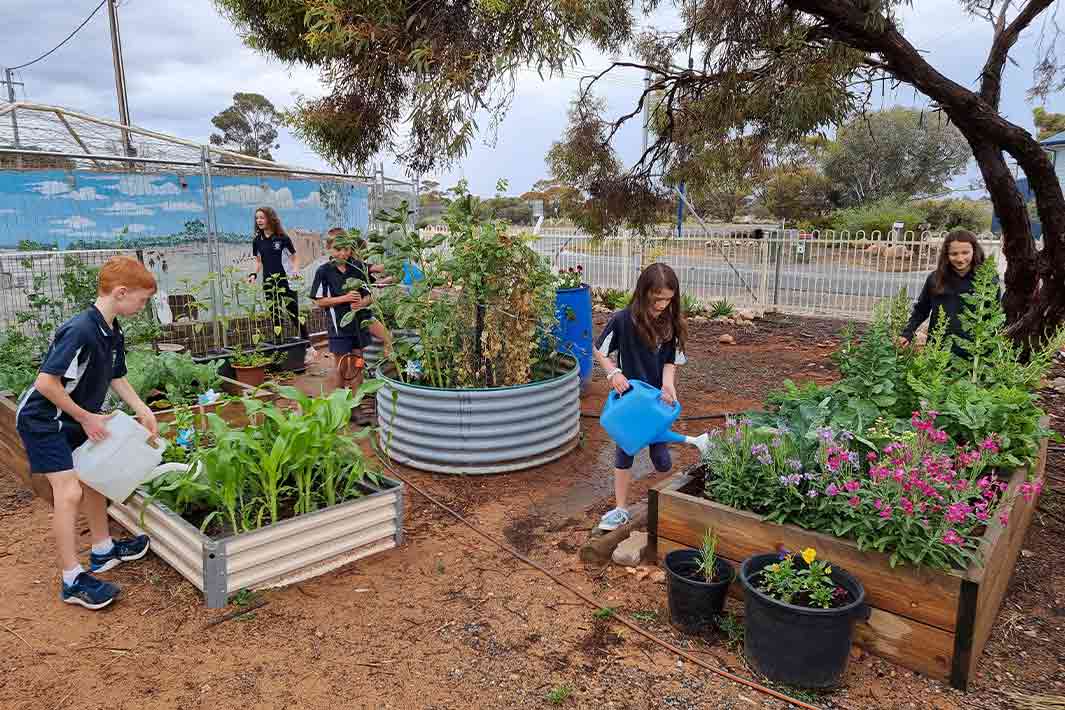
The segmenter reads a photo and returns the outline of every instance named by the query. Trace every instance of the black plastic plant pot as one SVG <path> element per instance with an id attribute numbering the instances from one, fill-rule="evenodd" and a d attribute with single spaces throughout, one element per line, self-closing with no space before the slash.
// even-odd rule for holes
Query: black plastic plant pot
<path id="1" fill-rule="evenodd" d="M 855 622 L 860 619 L 868 619 L 869 609 L 865 602 L 865 588 L 854 576 L 832 564 L 832 580 L 849 593 L 851 602 L 839 608 L 826 609 L 810 608 L 783 603 L 764 594 L 754 584 L 763 568 L 780 560 L 778 554 L 753 555 L 741 564 L 739 578 L 745 594 L 745 657 L 751 666 L 772 681 L 802 688 L 820 689 L 836 687 L 847 669 Z"/>
<path id="2" fill-rule="evenodd" d="M 268 347 L 263 350 L 272 350 L 277 357 L 276 364 L 273 369 L 281 371 L 303 372 L 306 368 L 305 361 L 309 340 L 305 339 L 293 339 L 286 342 Z"/>
<path id="3" fill-rule="evenodd" d="M 667 597 L 671 623 L 685 633 L 698 634 L 716 626 L 715 618 L 722 613 L 729 586 L 735 577 L 735 568 L 727 561 L 718 557 L 715 563 L 715 581 L 707 583 L 698 571 L 698 551 L 691 549 L 680 549 L 668 553 L 664 559 L 667 576 Z"/>

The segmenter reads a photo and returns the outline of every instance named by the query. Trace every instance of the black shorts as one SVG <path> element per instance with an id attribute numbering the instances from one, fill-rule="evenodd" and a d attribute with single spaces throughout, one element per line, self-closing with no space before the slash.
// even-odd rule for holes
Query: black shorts
<path id="1" fill-rule="evenodd" d="M 649 455 L 654 467 L 660 474 L 669 471 L 672 466 L 671 455 L 667 443 L 661 442 L 653 443 L 649 446 Z M 615 459 L 615 468 L 621 470 L 627 470 L 632 467 L 634 460 L 634 456 L 630 456 L 622 449 L 616 446 Z"/>
<path id="2" fill-rule="evenodd" d="M 361 350 L 360 338 L 356 335 L 342 335 L 340 336 L 329 336 L 328 341 L 329 351 L 335 355 L 346 355 Z"/>
<path id="3" fill-rule="evenodd" d="M 25 432 L 20 429 L 19 433 L 30 462 L 30 473 L 35 474 L 47 474 L 73 470 L 72 452 L 88 439 L 81 429 L 69 427 L 61 431 L 45 432 Z"/>

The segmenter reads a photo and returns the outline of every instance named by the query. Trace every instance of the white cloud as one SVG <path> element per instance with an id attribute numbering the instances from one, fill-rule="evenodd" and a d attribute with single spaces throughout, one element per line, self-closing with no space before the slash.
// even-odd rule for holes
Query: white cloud
<path id="1" fill-rule="evenodd" d="M 102 200 L 107 198 L 97 195 L 95 188 L 91 187 L 84 187 L 77 190 L 72 190 L 69 184 L 63 181 L 42 181 L 44 182 L 31 183 L 30 187 L 33 191 L 45 196 L 47 198 L 53 198 L 57 197 L 81 201 L 90 200 Z"/>
<path id="2" fill-rule="evenodd" d="M 119 177 L 116 186 L 118 191 L 123 194 L 133 196 L 160 196 L 181 194 L 182 190 L 178 184 L 157 176 L 132 174 Z"/>
<path id="3" fill-rule="evenodd" d="M 302 208 L 321 208 L 322 206 L 321 199 L 319 191 L 313 191 L 303 198 L 296 200 L 296 206 Z"/>
<path id="4" fill-rule="evenodd" d="M 274 191 L 267 185 L 225 185 L 215 188 L 213 192 L 219 206 L 230 205 L 241 205 L 251 207 L 263 205 L 272 207 L 276 209 L 284 209 L 296 207 L 290 188 L 284 187 Z"/>
<path id="5" fill-rule="evenodd" d="M 0 210 L 0 215 L 12 214 L 16 214 L 16 210 L 12 208 L 3 208 L 1 209 Z"/>
<path id="6" fill-rule="evenodd" d="M 76 215 L 65 219 L 58 219 L 50 220 L 51 224 L 63 225 L 70 230 L 79 231 L 96 226 L 95 220 Z M 65 230 L 50 230 L 54 233 L 66 233 Z"/>
<path id="7" fill-rule="evenodd" d="M 110 215 L 123 216 L 151 216 L 155 214 L 155 211 L 146 206 L 127 201 L 117 201 L 106 207 L 100 208 L 97 211 Z"/>
<path id="8" fill-rule="evenodd" d="M 168 202 L 160 203 L 154 206 L 165 212 L 197 212 L 205 210 L 203 204 L 190 201 L 184 201 L 182 202 Z"/>

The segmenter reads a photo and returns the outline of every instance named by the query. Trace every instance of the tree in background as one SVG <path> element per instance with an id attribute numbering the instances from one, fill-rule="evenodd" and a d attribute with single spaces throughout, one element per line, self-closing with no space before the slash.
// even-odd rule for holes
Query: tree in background
<path id="1" fill-rule="evenodd" d="M 579 57 L 578 46 L 585 40 L 606 53 L 618 50 L 633 24 L 632 4 L 626 0 L 494 0 L 443 2 L 407 2 L 400 0 L 353 0 L 349 2 L 310 0 L 214 0 L 250 46 L 282 61 L 319 69 L 328 94 L 318 98 L 301 97 L 294 110 L 286 115 L 294 133 L 330 163 L 361 165 L 379 153 L 392 153 L 415 174 L 424 174 L 465 154 L 477 130 L 476 113 L 497 121 L 509 106 L 517 71 L 528 66 L 546 75 L 566 68 Z M 409 131 L 399 133 L 396 129 L 409 121 Z"/>
<path id="2" fill-rule="evenodd" d="M 775 169 L 769 172 L 761 190 L 760 201 L 775 216 L 790 222 L 801 220 L 814 220 L 829 211 L 833 205 L 831 198 L 831 185 L 829 179 L 812 166 L 788 166 Z"/>
<path id="3" fill-rule="evenodd" d="M 1057 134 L 1065 131 L 1065 113 L 1054 113 L 1046 111 L 1044 107 L 1037 107 L 1033 109 L 1033 116 L 1035 125 L 1038 130 L 1037 139 L 1043 140 Z"/>
<path id="4" fill-rule="evenodd" d="M 825 152 L 822 169 L 842 198 L 845 205 L 860 205 L 889 198 L 907 198 L 932 195 L 943 191 L 951 179 L 964 173 L 972 154 L 963 134 L 941 114 L 902 108 L 892 109 L 864 114 L 841 126 Z"/>
<path id="5" fill-rule="evenodd" d="M 233 94 L 233 105 L 212 117 L 212 123 L 221 133 L 211 133 L 210 144 L 245 155 L 272 161 L 273 157 L 271 151 L 280 147 L 277 142 L 278 134 L 277 127 L 282 123 L 282 116 L 271 102 L 259 93 L 237 93 Z"/>

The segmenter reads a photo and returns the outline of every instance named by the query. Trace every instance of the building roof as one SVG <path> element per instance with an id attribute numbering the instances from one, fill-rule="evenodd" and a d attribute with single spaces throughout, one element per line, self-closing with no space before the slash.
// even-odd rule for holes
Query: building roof
<path id="1" fill-rule="evenodd" d="M 1041 145 L 1045 147 L 1055 147 L 1060 146 L 1065 147 L 1065 131 L 1062 131 L 1041 141 Z"/>

